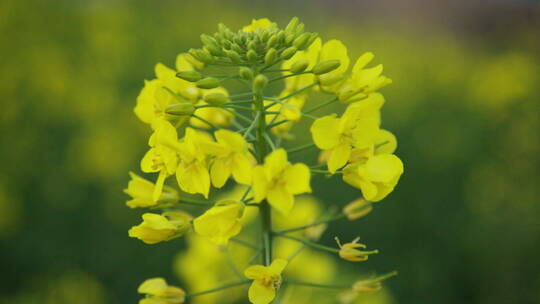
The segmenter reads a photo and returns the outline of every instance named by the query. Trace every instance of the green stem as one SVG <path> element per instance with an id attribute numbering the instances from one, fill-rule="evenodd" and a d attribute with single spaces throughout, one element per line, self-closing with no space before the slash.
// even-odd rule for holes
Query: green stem
<path id="1" fill-rule="evenodd" d="M 298 147 L 287 150 L 288 154 L 299 152 L 313 147 L 316 145 L 314 143 L 310 143 Z"/>
<path id="2" fill-rule="evenodd" d="M 282 101 L 294 96 L 295 95 L 305 91 L 319 84 L 316 82 L 315 82 L 300 89 L 295 91 L 284 97 L 281 97 L 280 100 Z"/>
<path id="3" fill-rule="evenodd" d="M 307 246 L 317 249 L 330 252 L 333 253 L 338 253 L 339 249 L 323 245 L 313 242 L 309 240 L 296 237 L 281 233 L 282 232 L 274 232 L 274 235 L 284 238 L 294 240 L 298 242 L 302 243 Z"/>
<path id="4" fill-rule="evenodd" d="M 304 74 L 312 73 L 312 71 L 304 71 L 304 72 L 292 74 L 283 75 L 269 80 L 269 83 L 290 77 L 292 77 Z"/>
<path id="5" fill-rule="evenodd" d="M 202 295 L 219 291 L 233 287 L 247 284 L 251 282 L 251 280 L 243 280 L 226 284 L 207 290 L 196 292 L 186 294 L 186 297 L 191 297 L 198 296 Z"/>
<path id="6" fill-rule="evenodd" d="M 340 214 L 330 218 L 313 222 L 313 223 L 297 227 L 281 230 L 274 233 L 278 233 L 283 234 L 297 231 L 306 229 L 312 227 L 327 223 L 345 218 L 347 216 L 344 214 Z"/>
<path id="7" fill-rule="evenodd" d="M 272 128 L 287 122 L 290 120 L 282 120 L 274 123 L 272 123 L 268 125 L 267 126 L 268 129 L 272 129 Z"/>
<path id="8" fill-rule="evenodd" d="M 257 114 L 254 114 L 254 120 L 257 121 L 256 139 L 255 143 L 257 160 L 259 164 L 263 164 L 265 158 L 268 153 L 268 148 L 265 136 L 266 132 L 266 122 L 264 114 L 264 110 L 263 95 L 261 91 L 257 92 L 254 92 L 254 106 Z M 261 202 L 260 212 L 261 216 L 261 221 L 263 257 L 263 261 L 264 265 L 269 266 L 272 260 L 272 223 L 270 206 L 266 200 Z"/>
<path id="9" fill-rule="evenodd" d="M 300 281 L 292 279 L 288 279 L 284 280 L 284 283 L 295 285 L 308 286 L 312 287 L 325 288 L 326 288 L 347 289 L 352 287 L 352 284 L 331 284 L 317 283 Z"/>
<path id="10" fill-rule="evenodd" d="M 203 206 L 212 206 L 216 203 L 213 202 L 201 200 L 186 198 L 181 198 L 180 200 L 180 204 L 187 204 Z"/>
<path id="11" fill-rule="evenodd" d="M 317 174 L 330 174 L 328 175 L 337 174 L 342 174 L 343 172 L 339 170 L 333 173 L 330 172 L 326 170 L 322 170 L 310 169 L 311 172 Z"/>
<path id="12" fill-rule="evenodd" d="M 231 238 L 230 241 L 244 246 L 252 249 L 259 250 L 259 248 L 257 246 L 250 243 L 246 241 L 239 239 L 235 238 Z"/>
<path id="13" fill-rule="evenodd" d="M 322 103 L 316 106 L 312 107 L 312 108 L 305 111 L 304 110 L 304 114 L 308 114 L 313 112 L 321 108 L 334 102 L 338 100 L 338 98 L 336 97 L 332 99 Z"/>

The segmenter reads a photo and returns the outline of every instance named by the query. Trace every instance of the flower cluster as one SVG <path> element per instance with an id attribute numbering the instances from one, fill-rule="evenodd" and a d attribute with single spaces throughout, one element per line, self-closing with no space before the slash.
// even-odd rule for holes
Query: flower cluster
<path id="1" fill-rule="evenodd" d="M 146 280 L 138 290 L 148 296 L 139 303 L 183 303 L 185 299 L 252 282 L 248 294 L 249 302 L 257 304 L 271 303 L 283 284 L 317 285 L 287 278 L 287 266 L 296 255 L 279 258 L 274 249 L 275 241 L 282 239 L 327 252 L 353 262 L 365 261 L 378 250 L 363 250 L 367 245 L 357 243 L 358 239 L 346 244 L 338 243 L 339 248 L 322 245 L 317 242 L 329 222 L 344 218 L 355 220 L 371 212 L 373 202 L 380 201 L 394 189 L 403 171 L 402 161 L 393 154 L 397 147 L 396 138 L 388 131 L 381 128 L 381 109 L 385 100 L 378 90 L 392 82 L 382 74 L 382 65 L 367 67 L 374 57 L 371 53 L 361 54 L 349 72 L 350 59 L 345 46 L 338 40 L 322 41 L 316 33 L 307 32 L 296 17 L 283 29 L 267 19 L 259 19 L 235 32 L 220 23 L 217 34 L 200 36 L 203 46 L 178 55 L 174 70 L 158 62 L 155 68 L 156 78 L 146 82 L 138 97 L 134 112 L 150 128 L 149 147 L 140 164 L 142 172 L 156 174 L 155 183 L 133 173 L 125 192 L 133 198 L 126 203 L 131 208 L 148 208 L 154 211 L 142 214 L 143 222 L 129 230 L 129 236 L 150 244 L 168 241 L 192 233 L 207 239 L 221 249 L 227 248 L 232 240 L 257 251 L 241 280 L 224 284 L 208 290 L 186 293 L 180 288 L 169 286 L 160 278 Z M 311 180 L 314 174 L 341 175 L 344 181 L 361 191 L 363 197 L 347 205 L 341 213 L 328 212 L 320 218 L 298 227 L 277 230 L 272 214 L 279 216 L 302 216 L 292 214 L 298 195 L 312 193 Z M 259 243 L 235 239 L 243 233 L 246 215 L 251 210 L 256 210 L 255 216 L 261 223 Z M 304 118 L 312 120 L 310 129 L 312 142 L 295 148 L 285 148 L 295 141 L 291 128 Z M 319 164 L 310 164 L 290 161 L 290 154 L 312 148 L 320 148 Z M 239 196 L 218 199 L 220 190 L 234 184 L 243 187 Z M 342 104 L 343 112 L 319 117 L 311 114 L 333 104 Z M 353 290 L 379 289 L 377 285 L 355 284 Z M 204 208 L 193 216 L 188 213 L 190 205 Z M 317 96 L 327 96 L 328 100 L 315 103 Z M 262 264 L 252 264 L 259 255 Z M 311 108 L 303 109 L 311 103 Z"/>

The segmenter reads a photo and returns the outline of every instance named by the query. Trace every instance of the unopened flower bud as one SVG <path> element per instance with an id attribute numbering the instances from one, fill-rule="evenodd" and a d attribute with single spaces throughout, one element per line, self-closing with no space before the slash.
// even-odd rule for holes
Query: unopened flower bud
<path id="1" fill-rule="evenodd" d="M 181 116 L 190 115 L 194 113 L 195 109 L 194 105 L 192 103 L 186 102 L 182 102 L 180 103 L 172 104 L 166 107 L 165 109 L 165 113 L 172 115 Z"/>
<path id="2" fill-rule="evenodd" d="M 340 60 L 332 59 L 334 60 L 328 60 L 320 62 L 314 66 L 313 71 L 314 74 L 319 75 L 328 73 L 338 68 L 341 64 Z"/>
<path id="3" fill-rule="evenodd" d="M 270 37 L 267 42 L 267 44 L 266 44 L 268 48 L 274 47 L 278 42 L 278 35 L 275 35 L 275 34 L 271 36 Z"/>
<path id="4" fill-rule="evenodd" d="M 293 17 L 287 25 L 285 29 L 285 32 L 291 33 L 289 32 L 294 32 L 299 21 L 298 17 Z"/>
<path id="5" fill-rule="evenodd" d="M 293 46 L 297 47 L 300 50 L 306 49 L 305 48 L 311 36 L 311 34 L 309 33 L 303 33 L 303 34 L 297 37 L 293 42 Z"/>
<path id="6" fill-rule="evenodd" d="M 264 61 L 266 65 L 272 64 L 275 60 L 277 56 L 277 52 L 276 49 L 272 48 L 270 48 L 265 55 Z"/>
<path id="7" fill-rule="evenodd" d="M 176 76 L 184 80 L 191 82 L 195 82 L 201 79 L 202 77 L 200 73 L 196 71 L 181 71 L 177 72 Z"/>
<path id="8" fill-rule="evenodd" d="M 255 92 L 259 92 L 266 86 L 268 82 L 268 78 L 262 74 L 260 74 L 256 76 L 253 81 L 253 89 Z"/>
<path id="9" fill-rule="evenodd" d="M 249 43 L 248 41 L 247 48 L 250 50 L 256 50 L 257 43 L 253 40 L 252 39 Z"/>
<path id="10" fill-rule="evenodd" d="M 358 199 L 348 204 L 343 208 L 343 212 L 346 216 L 348 220 L 355 220 L 360 218 L 366 215 L 371 212 L 373 208 L 371 203 L 370 203 L 363 199 Z"/>
<path id="11" fill-rule="evenodd" d="M 230 58 L 233 63 L 240 63 L 242 62 L 242 58 L 241 57 L 236 51 L 232 50 L 226 52 L 227 56 Z"/>
<path id="12" fill-rule="evenodd" d="M 285 44 L 290 45 L 288 44 L 292 44 L 292 43 L 296 37 L 295 34 L 291 33 L 289 34 L 287 34 L 285 38 Z"/>
<path id="13" fill-rule="evenodd" d="M 229 101 L 229 97 L 226 95 L 222 93 L 211 93 L 207 94 L 203 97 L 204 101 L 208 103 L 209 104 L 218 106 L 226 103 Z"/>
<path id="14" fill-rule="evenodd" d="M 254 50 L 250 49 L 249 51 L 248 49 L 247 56 L 246 54 L 248 61 L 252 62 L 256 62 L 257 60 L 257 54 Z"/>
<path id="15" fill-rule="evenodd" d="M 300 73 L 306 70 L 309 65 L 309 60 L 305 59 L 297 61 L 291 66 L 290 71 L 290 72 L 295 73 Z"/>
<path id="16" fill-rule="evenodd" d="M 220 84 L 219 80 L 215 78 L 211 77 L 205 77 L 207 78 L 200 79 L 200 80 L 196 82 L 197 87 L 203 89 L 210 89 L 218 87 Z"/>
<path id="17" fill-rule="evenodd" d="M 234 51 L 238 53 L 242 53 L 244 50 L 236 43 L 232 43 L 231 48 Z"/>
<path id="18" fill-rule="evenodd" d="M 285 33 L 284 31 L 280 31 L 276 36 L 278 44 L 279 43 L 280 43 L 284 41 L 285 39 L 286 34 Z"/>
<path id="19" fill-rule="evenodd" d="M 242 79 L 247 80 L 252 80 L 254 75 L 253 72 L 250 68 L 246 67 L 240 67 L 239 71 L 239 75 Z"/>
<path id="20" fill-rule="evenodd" d="M 297 48 L 293 46 L 284 50 L 281 54 L 281 58 L 286 60 L 291 58 L 297 52 Z"/>
<path id="21" fill-rule="evenodd" d="M 213 57 L 207 50 L 201 49 L 190 49 L 189 52 L 194 58 L 204 63 L 209 64 L 213 63 L 214 62 L 214 58 Z"/>

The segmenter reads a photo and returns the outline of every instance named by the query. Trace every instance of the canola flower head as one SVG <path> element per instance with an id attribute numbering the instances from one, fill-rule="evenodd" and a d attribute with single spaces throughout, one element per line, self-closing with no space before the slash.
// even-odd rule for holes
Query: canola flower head
<path id="1" fill-rule="evenodd" d="M 269 266 L 257 265 L 252 265 L 245 270 L 244 275 L 249 279 L 253 280 L 248 292 L 248 296 L 251 303 L 256 304 L 266 304 L 271 303 L 274 299 L 276 294 L 276 290 L 278 290 L 281 284 L 281 274 L 287 265 L 287 261 L 283 259 L 275 259 Z"/>
<path id="2" fill-rule="evenodd" d="M 247 296 L 251 303 L 264 304 L 273 302 L 283 283 L 287 291 L 295 284 L 317 287 L 337 287 L 320 283 L 297 281 L 310 278 L 330 282 L 337 269 L 334 255 L 349 261 L 365 261 L 378 251 L 368 251 L 357 240 L 334 247 L 321 244 L 322 236 L 333 221 L 345 219 L 352 221 L 368 215 L 374 202 L 381 201 L 393 191 L 403 173 L 403 163 L 395 154 L 398 140 L 391 132 L 382 128 L 381 110 L 386 101 L 380 90 L 392 81 L 383 74 L 383 65 L 370 65 L 375 56 L 369 51 L 354 59 L 342 41 L 322 38 L 310 31 L 295 16 L 284 28 L 266 18 L 254 19 L 246 26 L 233 30 L 220 23 L 215 33 L 200 35 L 201 44 L 177 55 L 174 67 L 161 63 L 154 65 L 154 79 L 146 80 L 137 98 L 133 113 L 149 128 L 148 149 L 140 161 L 141 171 L 154 177 L 147 179 L 132 173 L 125 192 L 131 199 L 126 203 L 129 208 L 149 208 L 142 216 L 143 221 L 129 230 L 128 235 L 149 244 L 171 241 L 186 234 L 188 249 L 178 255 L 179 272 L 191 290 L 187 293 L 177 287 L 170 286 L 161 278 L 146 280 L 138 290 L 147 296 L 139 302 L 145 304 L 166 304 L 183 303 L 187 297 L 195 303 L 215 303 L 223 294 L 232 301 L 241 300 L 242 294 L 234 290 L 214 296 L 215 292 L 251 283 Z M 342 181 L 360 190 L 362 197 L 340 208 L 339 196 L 331 207 L 322 207 L 306 194 L 312 192 L 311 180 L 319 175 L 341 175 Z M 350 283 L 349 299 L 380 288 L 380 279 Z M 308 143 L 298 143 L 295 133 L 298 123 L 307 120 L 311 136 Z M 319 165 L 296 153 L 309 149 L 319 150 Z M 282 272 L 288 264 L 288 278 L 282 279 Z M 322 250 L 334 254 L 323 256 Z M 241 90 L 234 82 L 244 84 Z M 335 178 L 327 182 L 341 181 Z"/>

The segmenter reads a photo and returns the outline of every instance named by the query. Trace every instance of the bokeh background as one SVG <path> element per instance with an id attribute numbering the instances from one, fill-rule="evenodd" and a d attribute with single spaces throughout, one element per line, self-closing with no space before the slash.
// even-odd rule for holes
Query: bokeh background
<path id="1" fill-rule="evenodd" d="M 144 79 L 153 79 L 153 65 L 159 61 L 172 66 L 177 54 L 199 44 L 198 37 L 201 32 L 213 32 L 220 21 L 235 29 L 254 18 L 267 17 L 283 25 L 295 14 L 324 39 L 336 38 L 346 42 L 352 58 L 372 50 L 394 84 L 382 90 L 388 100 L 383 111 L 383 126 L 398 135 L 398 153 L 407 168 L 396 190 L 362 221 L 333 226 L 323 241 L 331 245 L 333 234 L 348 239 L 358 235 L 383 253 L 354 268 L 360 271 L 386 271 L 397 269 L 401 275 L 385 284 L 392 297 L 384 303 L 540 303 L 540 102 L 540 8 L 537 1 L 348 1 L 344 0 L 312 1 L 84 1 L 4 0 L 0 4 L 0 303 L 136 303 L 136 286 L 147 277 L 163 276 L 179 284 L 171 263 L 184 244 L 180 241 L 150 247 L 127 237 L 127 229 L 139 221 L 140 212 L 125 208 L 126 195 L 121 192 L 128 180 L 127 170 L 136 170 L 146 148 L 147 128 L 134 117 L 132 109 Z M 357 197 L 357 191 L 345 185 L 331 186 L 318 178 L 316 195 L 324 202 L 342 205 Z"/>

